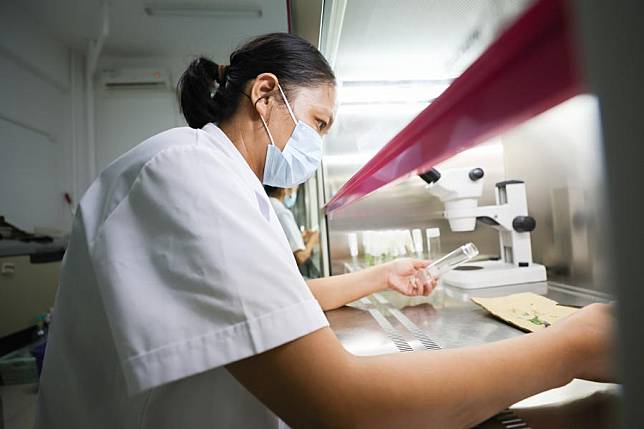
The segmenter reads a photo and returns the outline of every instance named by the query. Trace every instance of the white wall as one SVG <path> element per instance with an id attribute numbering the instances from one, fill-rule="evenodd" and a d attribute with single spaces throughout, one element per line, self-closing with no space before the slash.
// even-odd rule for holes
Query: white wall
<path id="1" fill-rule="evenodd" d="M 0 7 L 0 108 L 0 214 L 6 216 L 8 221 L 28 230 L 38 226 L 66 230 L 70 227 L 70 216 L 63 199 L 64 192 L 73 192 L 75 167 L 73 163 L 72 95 L 74 91 L 70 82 L 70 50 L 41 31 L 39 24 L 30 20 L 29 16 L 5 1 Z"/>
<path id="2" fill-rule="evenodd" d="M 29 230 L 39 226 L 69 231 L 71 216 L 63 198 L 64 192 L 70 192 L 76 204 L 94 178 L 90 176 L 93 165 L 97 174 L 116 158 L 150 136 L 167 129 L 186 125 L 176 100 L 176 82 L 192 58 L 192 54 L 181 57 L 101 57 L 97 69 L 97 75 L 104 69 L 119 68 L 163 67 L 170 73 L 171 85 L 165 89 L 134 89 L 105 91 L 97 84 L 95 94 L 95 158 L 90 160 L 87 142 L 87 116 L 85 86 L 85 55 L 81 52 L 76 52 L 55 39 L 17 5 L 4 2 L 0 7 L 0 119 L 0 135 L 0 214 L 19 227 Z M 215 57 L 215 62 L 227 59 Z"/>
<path id="3" fill-rule="evenodd" d="M 175 91 L 176 82 L 188 63 L 189 58 L 125 58 L 103 57 L 98 68 L 99 72 L 104 69 L 162 67 L 170 73 L 171 83 L 169 88 L 161 89 L 129 89 L 107 90 L 97 87 L 96 96 L 96 166 L 98 172 L 105 168 L 109 163 L 147 138 L 167 129 L 186 125 L 180 113 Z"/>
<path id="4" fill-rule="evenodd" d="M 129 89 L 97 93 L 96 106 L 96 171 L 100 172 L 116 158 L 147 138 L 160 132 L 176 126 L 176 118 L 174 94 L 165 91 L 141 89 Z"/>
<path id="5" fill-rule="evenodd" d="M 38 16 L 45 24 L 34 21 L 21 2 L 0 2 L 0 119 L 0 140 L 0 215 L 5 215 L 9 221 L 24 229 L 46 227 L 66 230 L 70 229 L 71 217 L 63 198 L 64 192 L 69 192 L 77 204 L 96 174 L 119 156 L 145 139 L 161 131 L 185 124 L 176 100 L 175 87 L 179 77 L 193 57 L 192 51 L 181 57 L 112 57 L 101 54 L 96 74 L 107 68 L 163 67 L 170 72 L 171 86 L 163 90 L 129 90 L 106 91 L 96 86 L 94 105 L 95 135 L 94 155 L 90 158 L 87 130 L 87 103 L 85 85 L 85 52 L 75 51 L 44 30 L 52 27 L 46 17 Z M 220 51 L 212 58 L 220 63 L 228 61 L 221 54 L 220 44 L 215 44 L 209 55 Z M 118 31 L 114 25 L 112 31 Z"/>

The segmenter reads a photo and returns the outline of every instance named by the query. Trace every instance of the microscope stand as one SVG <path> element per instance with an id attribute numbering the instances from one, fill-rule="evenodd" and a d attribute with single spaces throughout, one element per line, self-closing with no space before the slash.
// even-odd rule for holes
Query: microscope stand
<path id="1" fill-rule="evenodd" d="M 528 266 L 516 266 L 499 260 L 497 261 L 482 261 L 465 264 L 447 273 L 442 277 L 442 281 L 448 285 L 464 289 L 475 289 L 526 283 L 542 282 L 547 280 L 545 266 L 531 262 Z"/>

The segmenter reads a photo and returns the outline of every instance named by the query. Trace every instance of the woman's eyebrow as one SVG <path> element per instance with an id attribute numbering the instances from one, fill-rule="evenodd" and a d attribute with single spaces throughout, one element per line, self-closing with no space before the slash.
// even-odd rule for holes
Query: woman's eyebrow
<path id="1" fill-rule="evenodd" d="M 329 125 L 333 124 L 335 119 L 334 111 L 335 110 L 331 109 L 327 112 L 329 119 Z"/>
<path id="2" fill-rule="evenodd" d="M 319 119 L 321 119 L 328 120 L 330 124 L 333 120 L 333 110 L 330 109 L 320 104 L 310 106 L 313 108 L 310 111 L 311 114 Z"/>
<path id="3" fill-rule="evenodd" d="M 331 125 L 334 121 L 334 111 L 331 109 L 325 107 L 321 107 L 318 109 L 318 113 L 328 118 L 328 124 L 326 125 Z"/>

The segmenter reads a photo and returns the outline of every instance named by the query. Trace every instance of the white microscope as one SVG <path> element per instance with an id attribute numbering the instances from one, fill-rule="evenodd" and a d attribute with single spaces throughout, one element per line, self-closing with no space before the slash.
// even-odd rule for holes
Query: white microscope
<path id="1" fill-rule="evenodd" d="M 500 247 L 500 259 L 467 263 L 445 274 L 442 279 L 446 284 L 466 289 L 476 289 L 525 283 L 542 282 L 547 280 L 545 266 L 532 262 L 531 240 L 530 233 L 535 229 L 536 223 L 533 217 L 528 216 L 525 183 L 517 179 L 496 183 L 496 205 L 478 207 L 478 200 L 482 193 L 484 172 L 481 168 L 458 168 L 445 170 L 441 173 L 434 169 L 420 175 L 427 184 L 430 193 L 440 198 L 445 207 L 443 215 L 448 221 L 452 231 L 459 232 L 474 231 L 477 220 L 494 228 L 499 231 Z"/>

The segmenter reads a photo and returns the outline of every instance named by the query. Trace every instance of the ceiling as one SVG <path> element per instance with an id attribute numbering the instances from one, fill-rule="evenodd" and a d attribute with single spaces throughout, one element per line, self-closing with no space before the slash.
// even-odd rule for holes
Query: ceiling
<path id="1" fill-rule="evenodd" d="M 249 1 L 215 0 L 109 0 L 110 33 L 105 44 L 103 54 L 122 57 L 135 56 L 175 57 L 205 53 L 218 57 L 225 56 L 242 42 L 255 35 L 271 32 L 288 30 L 286 0 L 255 0 Z M 84 51 L 89 40 L 96 39 L 99 33 L 101 22 L 101 0 L 59 0 L 53 1 L 31 0 L 9 0 L 26 12 L 55 38 L 73 48 Z M 245 7 L 261 10 L 261 16 L 237 16 L 217 17 L 209 16 L 189 17 L 167 16 L 148 16 L 143 8 L 149 4 L 202 6 Z"/>
<path id="2" fill-rule="evenodd" d="M 402 0 L 398 1 L 382 0 L 347 0 L 335 64 L 338 77 L 342 80 L 440 80 L 455 78 L 481 53 L 506 25 L 510 22 L 529 4 L 530 0 Z"/>

